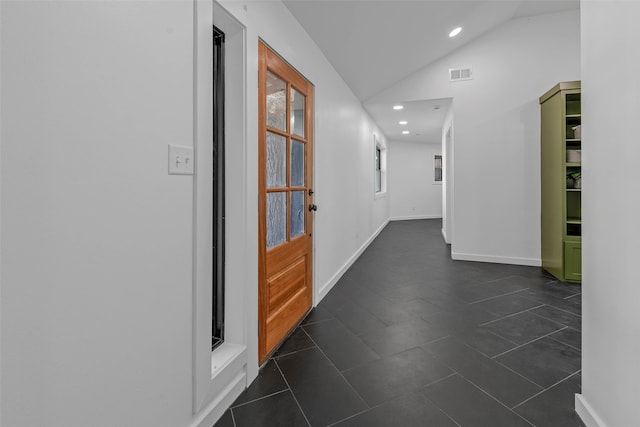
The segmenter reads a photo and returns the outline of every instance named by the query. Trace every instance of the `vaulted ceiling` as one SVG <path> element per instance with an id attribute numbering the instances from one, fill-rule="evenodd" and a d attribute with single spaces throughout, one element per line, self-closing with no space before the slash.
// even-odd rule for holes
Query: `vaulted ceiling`
<path id="1" fill-rule="evenodd" d="M 337 0 L 283 0 L 286 6 L 314 40 L 337 71 L 372 115 L 385 134 L 391 134 L 391 125 L 398 126 L 394 111 L 388 106 L 367 104 L 367 100 L 382 91 L 466 44 L 483 34 L 511 19 L 579 8 L 579 0 L 360 0 L 353 1 Z M 412 108 L 437 116 L 443 116 L 443 111 L 434 109 L 434 102 L 430 101 L 421 106 L 413 104 Z M 424 135 L 433 132 L 433 123 L 411 133 L 411 140 L 424 141 Z M 449 38 L 449 31 L 459 26 L 463 28 L 462 32 L 454 38 Z M 435 121 L 425 118 L 425 123 Z"/>

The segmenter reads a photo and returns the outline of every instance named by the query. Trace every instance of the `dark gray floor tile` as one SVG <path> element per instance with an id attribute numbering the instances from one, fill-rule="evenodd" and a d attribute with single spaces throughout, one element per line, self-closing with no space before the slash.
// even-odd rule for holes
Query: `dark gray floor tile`
<path id="1" fill-rule="evenodd" d="M 580 284 L 576 284 L 559 281 L 554 278 L 551 280 L 536 284 L 532 284 L 529 289 L 540 294 L 544 294 L 552 297 L 561 299 L 566 298 L 580 294 L 582 292 L 582 288 Z"/>
<path id="2" fill-rule="evenodd" d="M 369 405 L 374 406 L 407 393 L 415 392 L 430 383 L 451 374 L 451 370 L 439 362 L 422 348 L 417 347 L 395 355 L 387 357 L 347 371 L 343 372 L 344 376 L 358 393 Z"/>
<path id="3" fill-rule="evenodd" d="M 549 337 L 556 340 L 571 346 L 579 350 L 581 349 L 581 331 L 570 328 L 567 328 L 550 335 Z"/>
<path id="4" fill-rule="evenodd" d="M 462 427 L 468 426 L 473 427 L 487 426 L 496 427 L 531 427 L 531 425 L 515 413 L 492 398 L 467 380 L 458 375 L 454 375 L 427 387 L 423 393 Z"/>
<path id="5" fill-rule="evenodd" d="M 396 324 L 370 332 L 361 336 L 362 340 L 379 355 L 385 356 L 401 352 L 446 336 L 448 333 L 420 319 L 415 319 L 410 321 Z"/>
<path id="6" fill-rule="evenodd" d="M 236 427 L 308 427 L 308 424 L 290 391 L 286 390 L 282 392 L 238 407 L 233 409 L 233 415 L 235 419 Z"/>
<path id="7" fill-rule="evenodd" d="M 320 323 L 305 325 L 303 328 L 314 341 L 339 370 L 345 370 L 380 358 L 381 357 L 370 348 L 357 336 L 348 330 L 337 320 L 330 320 Z"/>
<path id="8" fill-rule="evenodd" d="M 387 326 L 386 324 L 365 309 L 354 306 L 353 305 L 350 310 L 341 311 L 334 314 L 336 318 L 355 334 L 359 335 L 378 330 Z"/>
<path id="9" fill-rule="evenodd" d="M 455 427 L 458 425 L 449 418 L 438 408 L 421 394 L 411 394 L 391 401 L 371 409 L 356 416 L 336 424 L 336 427 L 387 427 L 391 426 L 414 427 Z"/>
<path id="10" fill-rule="evenodd" d="M 514 407 L 539 427 L 572 426 L 571 407 L 580 379 L 580 329 L 577 321 L 581 313 L 581 286 L 557 281 L 540 268 L 451 260 L 450 247 L 442 242 L 440 220 L 415 220 L 389 223 L 363 253 L 276 354 L 275 361 L 283 371 L 292 390 L 268 364 L 250 387 L 219 422 L 219 427 L 233 427 L 232 415 L 238 415 L 243 423 L 252 427 L 307 424 L 300 417 L 302 409 L 314 427 L 337 423 L 343 425 L 452 426 L 450 419 L 442 416 L 444 409 L 462 426 L 490 427 L 530 425 L 497 400 L 510 405 L 531 393 L 531 385 L 524 377 L 540 386 L 550 386 L 574 373 L 574 385 L 565 381 Z M 477 325 L 495 320 L 500 316 L 509 316 L 489 324 L 501 331 Z M 384 358 L 366 362 L 372 355 L 367 346 Z M 354 388 L 370 402 L 382 402 L 377 406 L 370 408 Z M 542 336 L 547 335 L 518 348 L 518 344 Z M 422 392 L 439 405 L 421 397 Z M 318 348 L 305 329 L 318 341 Z M 340 372 L 336 367 L 353 367 Z M 446 363 L 462 374 L 453 373 Z M 434 352 L 428 352 L 417 346 L 424 346 Z M 533 310 L 523 317 L 522 310 Z"/>
<path id="11" fill-rule="evenodd" d="M 315 323 L 335 318 L 327 310 L 320 306 L 317 306 L 311 310 L 311 311 L 301 323 L 303 325 Z"/>
<path id="12" fill-rule="evenodd" d="M 461 298 L 470 303 L 509 294 L 527 289 L 528 287 L 528 279 L 520 276 L 513 276 L 482 283 L 474 284 L 470 286 L 464 286 L 459 294 Z"/>
<path id="13" fill-rule="evenodd" d="M 550 305 L 568 311 L 577 315 L 581 315 L 581 294 L 575 295 L 576 296 L 564 297 L 561 293 L 560 295 L 554 286 L 541 289 L 529 289 L 523 292 L 527 297 L 545 304 Z"/>
<path id="14" fill-rule="evenodd" d="M 348 297 L 342 293 L 338 289 L 337 283 L 332 290 L 325 296 L 318 306 L 319 307 L 333 315 L 335 312 L 340 311 L 347 310 L 352 307 L 354 302 Z"/>
<path id="15" fill-rule="evenodd" d="M 213 427 L 235 427 L 235 426 L 232 415 L 231 416 L 231 411 L 229 408 L 223 415 L 216 423 Z"/>
<path id="16" fill-rule="evenodd" d="M 324 426 L 356 414 L 369 408 L 340 373 L 322 353 L 318 348 L 313 348 L 278 358 L 277 362 L 300 406 L 312 426 Z"/>
<path id="17" fill-rule="evenodd" d="M 440 362 L 454 370 L 508 407 L 512 407 L 540 392 L 542 388 L 519 375 L 502 365 L 471 348 L 451 338 L 447 338 L 423 347 L 436 356 Z"/>
<path id="18" fill-rule="evenodd" d="M 284 390 L 288 388 L 277 366 L 273 360 L 270 360 L 262 369 L 261 368 L 257 378 L 252 383 L 236 400 L 232 405 L 232 407 L 252 401 Z"/>
<path id="19" fill-rule="evenodd" d="M 424 299 L 418 298 L 419 299 L 414 299 L 407 302 L 398 304 L 398 306 L 405 311 L 411 314 L 413 318 L 431 315 L 441 311 L 441 308 L 430 302 Z"/>
<path id="20" fill-rule="evenodd" d="M 501 296 L 475 303 L 473 305 L 501 316 L 506 316 L 534 308 L 542 305 L 541 303 L 524 297 L 518 292 L 517 293 Z"/>
<path id="21" fill-rule="evenodd" d="M 450 310 L 446 310 L 430 315 L 421 317 L 428 323 L 434 327 L 447 332 L 447 334 L 452 334 L 478 327 L 479 325 L 499 318 L 499 316 L 474 305 L 465 306 Z"/>
<path id="22" fill-rule="evenodd" d="M 493 357 L 515 348 L 518 345 L 495 334 L 488 330 L 479 327 L 457 331 L 453 336 L 460 341 L 463 342 L 481 353 L 489 357 Z"/>
<path id="23" fill-rule="evenodd" d="M 530 311 L 535 314 L 545 318 L 570 327 L 574 329 L 581 330 L 581 316 L 562 310 L 553 306 L 545 305 Z"/>
<path id="24" fill-rule="evenodd" d="M 278 350 L 274 353 L 273 358 L 277 358 L 291 353 L 315 347 L 316 347 L 315 343 L 311 340 L 301 327 L 297 327 L 294 331 L 285 341 Z"/>
<path id="25" fill-rule="evenodd" d="M 581 352 L 567 345 L 548 337 L 545 337 L 511 351 L 494 359 L 529 379 L 542 387 L 548 387 L 576 372 L 580 370 L 581 364 Z"/>
<path id="26" fill-rule="evenodd" d="M 517 344 L 521 345 L 566 327 L 563 325 L 540 317 L 530 312 L 524 312 L 512 316 L 506 317 L 484 325 L 481 327 Z"/>
<path id="27" fill-rule="evenodd" d="M 513 410 L 533 424 L 537 426 L 553 426 L 582 427 L 582 423 L 578 419 L 574 409 L 575 405 L 575 400 L 574 395 L 581 392 L 580 383 L 580 379 L 578 375 L 574 375 L 540 394 Z"/>

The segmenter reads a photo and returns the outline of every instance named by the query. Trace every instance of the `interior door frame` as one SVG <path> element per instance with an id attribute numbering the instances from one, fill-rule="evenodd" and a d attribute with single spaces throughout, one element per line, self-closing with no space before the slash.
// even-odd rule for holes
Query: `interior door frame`
<path id="1" fill-rule="evenodd" d="M 266 348 L 266 341 L 267 323 L 263 320 L 262 307 L 266 296 L 264 292 L 267 280 L 267 266 L 266 221 L 261 220 L 266 214 L 266 175 L 258 172 L 258 314 L 258 360 L 259 364 L 266 362 L 270 354 L 274 352 L 278 345 L 270 350 Z M 258 46 L 258 61 L 259 79 L 263 69 L 269 69 L 265 56 L 261 53 L 264 48 L 274 55 L 295 73 L 300 80 L 311 87 L 311 92 L 306 95 L 308 102 L 305 109 L 306 142 L 307 146 L 305 152 L 310 159 L 305 158 L 305 186 L 309 189 L 313 188 L 315 173 L 315 96 L 315 86 L 309 80 L 267 43 L 259 37 Z M 315 214 L 305 209 L 305 230 L 309 233 L 310 241 L 308 251 L 311 262 L 311 267 L 307 274 L 307 281 L 309 288 L 309 310 L 314 306 L 316 298 L 315 273 L 316 260 L 314 235 L 315 229 Z M 258 164 L 259 172 L 262 164 L 266 163 L 266 150 L 262 149 L 266 136 L 261 131 L 262 123 L 266 123 L 266 115 L 260 107 L 261 103 L 266 99 L 266 85 L 258 84 L 258 137 L 259 141 Z M 305 197 L 306 205 L 313 203 L 312 192 Z M 287 109 L 286 120 L 289 121 L 289 110 L 290 106 L 287 102 Z M 287 237 L 289 233 L 290 220 L 287 219 Z M 304 319 L 304 315 L 300 320 Z"/>

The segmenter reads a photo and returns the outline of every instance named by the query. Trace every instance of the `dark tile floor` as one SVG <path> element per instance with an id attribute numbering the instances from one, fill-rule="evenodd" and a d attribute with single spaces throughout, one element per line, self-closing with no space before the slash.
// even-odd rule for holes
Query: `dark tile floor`
<path id="1" fill-rule="evenodd" d="M 558 282 L 538 268 L 450 260 L 450 247 L 443 243 L 440 220 L 391 222 L 261 370 L 258 378 L 233 404 L 215 427 L 362 426 L 472 426 L 476 427 L 527 426 L 546 427 L 583 426 L 573 411 L 574 395 L 581 390 L 581 286 Z"/>

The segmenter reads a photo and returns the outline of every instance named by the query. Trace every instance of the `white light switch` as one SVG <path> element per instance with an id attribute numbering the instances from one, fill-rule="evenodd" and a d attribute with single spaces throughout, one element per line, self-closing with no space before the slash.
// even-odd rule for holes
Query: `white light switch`
<path id="1" fill-rule="evenodd" d="M 168 157 L 168 173 L 171 175 L 177 174 L 188 175 L 193 175 L 194 169 L 193 147 L 175 145 L 169 144 Z"/>

